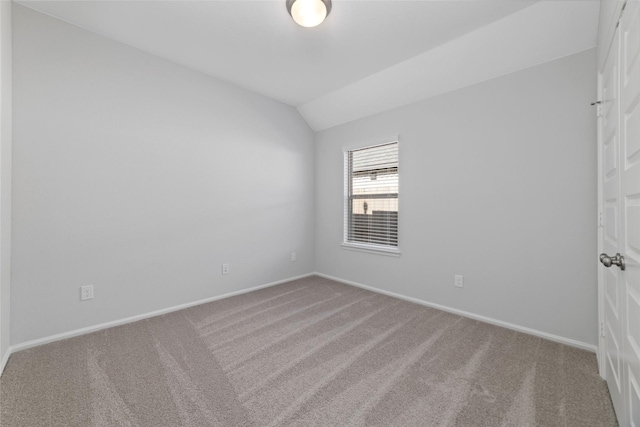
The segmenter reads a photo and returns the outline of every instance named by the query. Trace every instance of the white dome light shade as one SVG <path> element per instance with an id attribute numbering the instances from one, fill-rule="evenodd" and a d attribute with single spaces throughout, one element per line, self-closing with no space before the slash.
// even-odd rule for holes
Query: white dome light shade
<path id="1" fill-rule="evenodd" d="M 331 0 L 287 0 L 287 9 L 296 23 L 304 27 L 314 27 L 322 23 L 331 10 Z"/>

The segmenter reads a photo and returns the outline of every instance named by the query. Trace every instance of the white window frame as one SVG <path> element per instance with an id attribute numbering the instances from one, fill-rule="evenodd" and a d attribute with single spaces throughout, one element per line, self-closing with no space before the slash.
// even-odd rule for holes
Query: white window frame
<path id="1" fill-rule="evenodd" d="M 400 196 L 400 143 L 398 137 L 382 139 L 377 142 L 371 142 L 348 147 L 343 147 L 343 165 L 344 175 L 343 182 L 344 186 L 343 209 L 343 241 L 340 245 L 345 249 L 390 256 L 400 256 L 400 213 L 401 209 Z M 350 196 L 349 191 L 349 152 L 359 150 L 390 144 L 396 142 L 398 151 L 398 242 L 398 246 L 391 246 L 368 243 L 353 242 L 348 240 L 349 226 L 349 200 Z"/>

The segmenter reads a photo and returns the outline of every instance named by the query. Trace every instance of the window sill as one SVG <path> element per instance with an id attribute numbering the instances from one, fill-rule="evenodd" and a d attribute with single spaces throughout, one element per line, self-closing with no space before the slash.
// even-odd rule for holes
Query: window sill
<path id="1" fill-rule="evenodd" d="M 341 245 L 344 249 L 364 252 L 377 254 L 381 255 L 399 257 L 401 253 L 398 248 L 392 248 L 381 246 L 364 244 L 360 244 L 347 242 L 343 242 Z"/>

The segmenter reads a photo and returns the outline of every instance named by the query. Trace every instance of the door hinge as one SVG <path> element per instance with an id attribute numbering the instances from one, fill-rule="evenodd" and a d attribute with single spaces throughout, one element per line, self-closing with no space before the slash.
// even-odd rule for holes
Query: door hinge
<path id="1" fill-rule="evenodd" d="M 590 104 L 592 106 L 596 106 L 596 113 L 597 117 L 602 117 L 602 103 L 601 99 Z"/>
<path id="2" fill-rule="evenodd" d="M 602 211 L 601 210 L 598 214 L 598 226 L 600 227 L 604 227 L 604 216 Z"/>
<path id="3" fill-rule="evenodd" d="M 604 322 L 600 322 L 600 335 L 601 337 L 605 337 L 605 329 Z"/>

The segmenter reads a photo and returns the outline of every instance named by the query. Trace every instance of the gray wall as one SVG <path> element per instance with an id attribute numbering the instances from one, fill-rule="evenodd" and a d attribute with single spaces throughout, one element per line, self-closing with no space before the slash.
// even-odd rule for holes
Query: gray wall
<path id="1" fill-rule="evenodd" d="M 11 307 L 11 342 L 15 344 L 283 279 L 314 271 L 591 344 L 596 344 L 596 168 L 595 119 L 589 103 L 595 99 L 595 49 L 321 132 L 315 136 L 294 109 L 162 60 L 14 4 L 14 44 L 13 277 Z M 399 258 L 342 250 L 342 147 L 365 143 L 400 134 L 401 177 L 400 245 L 403 254 Z M 97 297 L 80 303 L 79 286 L 93 283 Z M 465 289 L 453 288 L 453 274 L 465 275 Z M 220 276 L 220 263 L 231 263 L 231 275 Z M 290 251 L 297 251 L 298 262 L 290 263 Z M 3 332 L 9 323 L 1 318 Z"/>
<path id="2" fill-rule="evenodd" d="M 321 273 L 590 344 L 597 344 L 596 219 L 596 123 L 594 110 L 589 106 L 596 94 L 595 53 L 593 49 L 451 93 L 340 126 L 316 134 L 316 270 Z M 400 141 L 400 248 L 403 254 L 398 258 L 341 249 L 343 222 L 343 166 L 342 147 L 374 141 L 398 133 Z M 465 288 L 453 287 L 453 274 L 464 274 Z"/>
<path id="3" fill-rule="evenodd" d="M 14 344 L 247 288 L 314 271 L 314 135 L 295 109 L 216 80 L 14 4 L 14 51 L 13 266 L 11 339 Z M 79 286 L 94 284 L 95 299 L 79 302 Z M 220 270 L 222 262 L 231 263 L 231 274 L 223 277 Z M 297 263 L 290 262 L 290 252 L 297 251 Z"/>
<path id="4" fill-rule="evenodd" d="M 11 236 L 11 190 L 12 158 L 11 150 L 12 116 L 12 1 L 0 1 L 0 112 L 0 374 L 3 368 L 2 363 L 8 353 L 10 342 L 10 292 Z"/>

